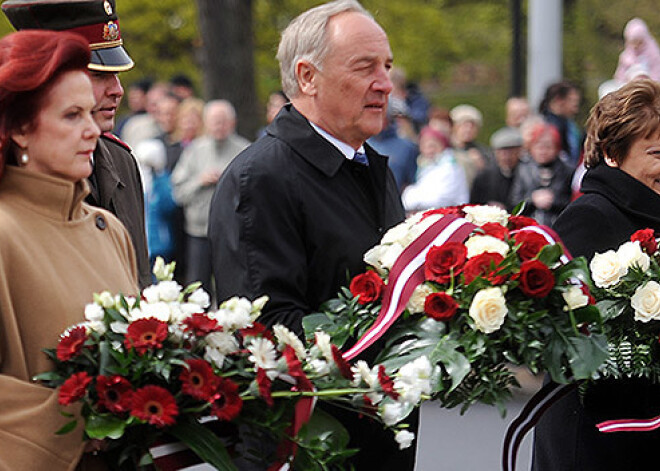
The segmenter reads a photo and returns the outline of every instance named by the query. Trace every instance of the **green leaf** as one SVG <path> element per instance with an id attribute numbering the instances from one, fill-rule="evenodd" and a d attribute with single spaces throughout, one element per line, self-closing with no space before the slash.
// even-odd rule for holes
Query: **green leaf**
<path id="1" fill-rule="evenodd" d="M 110 414 L 91 414 L 86 421 L 85 430 L 88 436 L 93 439 L 105 439 L 103 438 L 117 439 L 121 437 L 124 433 L 126 425 L 125 420 L 122 419 Z"/>
<path id="2" fill-rule="evenodd" d="M 585 335 L 571 338 L 570 342 L 573 348 L 568 350 L 568 359 L 573 373 L 574 379 L 590 379 L 603 363 L 606 361 L 609 356 L 607 348 L 607 341 L 605 336 L 600 334 L 593 334 L 588 336 Z"/>
<path id="3" fill-rule="evenodd" d="M 576 322 L 578 323 L 601 324 L 601 312 L 596 306 L 590 305 L 575 310 L 573 311 L 575 316 Z"/>
<path id="4" fill-rule="evenodd" d="M 442 363 L 447 372 L 452 379 L 452 384 L 450 391 L 456 388 L 470 372 L 471 366 L 467 358 L 458 351 L 459 344 L 447 337 L 443 337 L 431 353 L 430 360 L 432 364 Z"/>
<path id="5" fill-rule="evenodd" d="M 343 449 L 347 447 L 350 439 L 350 435 L 344 426 L 336 419 L 324 411 L 317 407 L 314 411 L 310 419 L 301 429 L 299 435 L 301 442 L 309 444 L 312 439 L 319 438 L 326 442 L 330 448 L 339 449 Z"/>
<path id="6" fill-rule="evenodd" d="M 551 267 L 560 260 L 558 259 L 563 255 L 563 251 L 562 247 L 558 244 L 551 245 L 547 245 L 542 248 L 537 257 L 539 261 L 550 267 Z"/>
<path id="7" fill-rule="evenodd" d="M 57 431 L 55 433 L 58 435 L 63 435 L 69 433 L 75 429 L 77 425 L 77 420 L 72 420 L 74 421 L 69 422 Z"/>
<path id="8" fill-rule="evenodd" d="M 625 298 L 620 299 L 608 299 L 597 302 L 596 306 L 599 309 L 604 323 L 610 320 L 618 317 L 621 315 L 630 307 L 629 300 Z"/>
<path id="9" fill-rule="evenodd" d="M 205 462 L 214 466 L 219 470 L 226 471 L 238 471 L 229 456 L 223 443 L 212 431 L 193 419 L 188 420 L 182 420 L 167 430 L 170 434 L 185 444 L 200 458 Z"/>
<path id="10" fill-rule="evenodd" d="M 563 284 L 572 279 L 578 279 L 589 286 L 592 286 L 592 282 L 586 258 L 582 257 L 577 257 L 565 264 L 558 267 L 555 271 L 555 276 L 558 284 Z"/>

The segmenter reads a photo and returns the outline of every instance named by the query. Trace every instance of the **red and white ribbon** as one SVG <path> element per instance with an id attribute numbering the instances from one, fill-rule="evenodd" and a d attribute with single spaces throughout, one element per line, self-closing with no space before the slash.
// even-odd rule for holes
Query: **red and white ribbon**
<path id="1" fill-rule="evenodd" d="M 625 419 L 611 420 L 599 423 L 596 425 L 599 431 L 604 433 L 621 432 L 644 432 L 653 431 L 660 428 L 660 416 L 648 419 Z"/>
<path id="2" fill-rule="evenodd" d="M 464 219 L 454 215 L 446 215 L 432 225 L 405 249 L 395 262 L 390 272 L 388 283 L 385 288 L 381 309 L 374 324 L 358 341 L 353 347 L 343 354 L 345 359 L 350 360 L 359 354 L 379 339 L 398 318 L 404 310 L 415 288 L 424 281 L 424 266 L 426 255 L 431 247 L 449 242 L 462 242 L 477 226 Z"/>

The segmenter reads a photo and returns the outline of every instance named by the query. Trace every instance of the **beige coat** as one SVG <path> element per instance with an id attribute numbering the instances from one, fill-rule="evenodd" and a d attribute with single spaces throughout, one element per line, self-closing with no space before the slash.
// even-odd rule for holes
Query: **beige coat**
<path id="1" fill-rule="evenodd" d="M 104 290 L 134 295 L 138 292 L 135 256 L 129 235 L 119 221 L 107 211 L 87 205 L 83 201 L 89 190 L 86 183 L 74 184 L 64 180 L 8 166 L 0 182 L 0 471 L 36 470 L 62 471 L 75 469 L 82 452 L 82 428 L 61 437 L 54 434 L 68 420 L 61 415 L 56 391 L 34 383 L 30 378 L 53 367 L 41 349 L 56 346 L 59 334 L 69 326 L 83 321 L 84 306 L 92 300 L 92 293 Z"/>

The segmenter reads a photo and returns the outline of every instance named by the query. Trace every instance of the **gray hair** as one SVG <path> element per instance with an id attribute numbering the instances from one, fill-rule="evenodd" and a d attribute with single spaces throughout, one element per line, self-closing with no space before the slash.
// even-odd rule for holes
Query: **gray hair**
<path id="1" fill-rule="evenodd" d="M 318 6 L 304 12 L 294 19 L 283 32 L 276 56 L 280 64 L 280 71 L 283 91 L 289 98 L 296 97 L 300 92 L 296 75 L 296 64 L 301 60 L 306 60 L 319 69 L 330 49 L 330 45 L 327 39 L 327 24 L 332 17 L 345 12 L 357 12 L 373 19 L 372 15 L 359 4 L 358 0 L 337 0 Z"/>
<path id="2" fill-rule="evenodd" d="M 209 101 L 205 104 L 203 114 L 205 120 L 206 116 L 211 108 L 222 107 L 225 112 L 228 119 L 231 120 L 236 120 L 236 111 L 232 103 L 227 100 L 223 99 L 217 99 Z"/>

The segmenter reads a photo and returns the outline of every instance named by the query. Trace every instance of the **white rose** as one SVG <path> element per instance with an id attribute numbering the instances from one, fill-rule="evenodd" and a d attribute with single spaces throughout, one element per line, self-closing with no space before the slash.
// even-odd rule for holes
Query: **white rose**
<path id="1" fill-rule="evenodd" d="M 474 235 L 467 240 L 465 244 L 467 251 L 467 258 L 471 258 L 486 252 L 491 252 L 498 253 L 505 257 L 509 250 L 509 245 L 504 241 L 488 235 Z"/>
<path id="2" fill-rule="evenodd" d="M 505 210 L 495 206 L 482 205 L 484 206 L 470 206 L 463 208 L 463 211 L 466 215 L 467 220 L 477 225 L 481 226 L 489 222 L 499 223 L 504 226 L 507 226 L 509 215 Z"/>
<path id="3" fill-rule="evenodd" d="M 433 289 L 428 285 L 422 283 L 416 287 L 411 296 L 408 302 L 406 307 L 410 313 L 414 314 L 417 313 L 423 313 L 425 301 L 427 296 L 433 293 Z"/>
<path id="4" fill-rule="evenodd" d="M 396 433 L 395 438 L 396 441 L 399 445 L 399 449 L 402 450 L 407 448 L 411 446 L 413 439 L 414 441 L 415 435 L 407 430 L 401 430 Z"/>
<path id="5" fill-rule="evenodd" d="M 649 281 L 644 285 L 637 288 L 634 294 L 631 298 L 631 305 L 635 311 L 634 318 L 636 321 L 647 322 L 660 319 L 660 284 L 654 281 Z"/>
<path id="6" fill-rule="evenodd" d="M 381 244 L 386 245 L 395 243 L 399 243 L 403 242 L 406 238 L 410 229 L 410 225 L 406 222 L 402 222 L 388 230 L 384 235 L 381 241 Z"/>
<path id="7" fill-rule="evenodd" d="M 499 329 L 504 321 L 508 311 L 506 304 L 506 300 L 502 291 L 498 286 L 481 290 L 475 296 L 469 308 L 469 315 L 475 322 L 477 329 L 485 333 L 491 333 Z"/>
<path id="8" fill-rule="evenodd" d="M 594 282 L 598 288 L 606 288 L 617 284 L 623 276 L 627 275 L 627 267 L 621 264 L 620 258 L 617 255 L 612 249 L 604 253 L 596 253 L 590 263 L 590 269 Z"/>
<path id="9" fill-rule="evenodd" d="M 576 286 L 570 286 L 568 290 L 562 293 L 562 295 L 566 303 L 568 308 L 572 310 L 580 308 L 588 305 L 589 301 L 589 297 L 584 293 L 580 287 Z"/>
<path id="10" fill-rule="evenodd" d="M 650 257 L 643 251 L 639 242 L 637 241 L 628 241 L 620 246 L 617 251 L 617 255 L 620 261 L 621 265 L 627 268 L 630 268 L 635 265 L 643 271 L 647 271 L 650 265 Z"/>
<path id="11" fill-rule="evenodd" d="M 203 288 L 199 288 L 193 292 L 188 298 L 188 302 L 196 304 L 202 308 L 207 308 L 210 304 L 210 296 Z"/>

